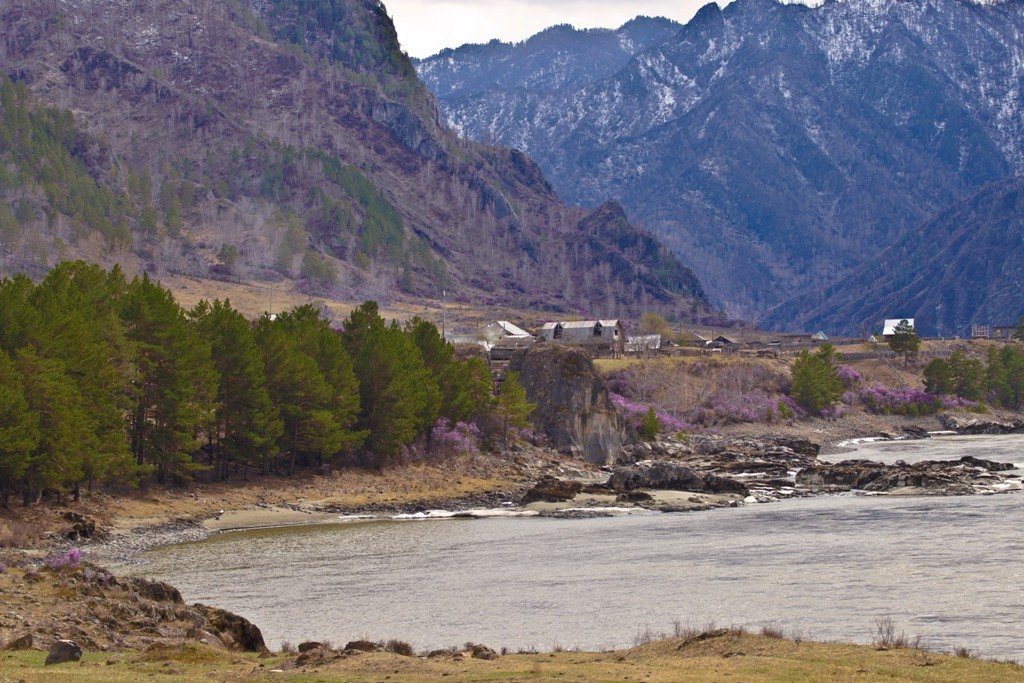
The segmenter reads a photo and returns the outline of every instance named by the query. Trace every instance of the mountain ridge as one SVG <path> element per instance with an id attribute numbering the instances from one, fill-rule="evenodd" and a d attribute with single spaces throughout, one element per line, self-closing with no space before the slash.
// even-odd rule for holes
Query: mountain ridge
<path id="1" fill-rule="evenodd" d="M 439 96 L 446 119 L 468 134 L 520 147 L 535 157 L 569 202 L 606 194 L 621 202 L 630 216 L 666 241 L 697 274 L 715 300 L 734 315 L 753 316 L 853 271 L 867 256 L 985 186 L 1024 170 L 1024 131 L 1020 93 L 1024 91 L 1024 3 L 1016 0 L 985 6 L 960 0 L 830 2 L 815 8 L 761 0 L 739 0 L 724 8 L 707 5 L 672 38 L 633 55 L 624 67 L 582 86 L 549 93 L 536 90 L 452 91 L 429 59 L 416 64 L 427 85 Z"/>
<path id="2" fill-rule="evenodd" d="M 161 0 L 122 13 L 86 0 L 64 2 L 15 0 L 0 10 L 0 69 L 31 94 L 30 106 L 74 110 L 75 137 L 104 152 L 103 164 L 83 164 L 93 181 L 117 194 L 116 222 L 128 228 L 129 238 L 118 244 L 93 239 L 88 224 L 53 207 L 38 178 L 0 187 L 1 204 L 31 207 L 31 220 L 19 220 L 19 244 L 1 254 L 5 269 L 43 270 L 54 258 L 68 253 L 108 262 L 123 260 L 156 274 L 223 275 L 256 281 L 294 276 L 309 291 L 352 298 L 435 297 L 447 289 L 454 300 L 627 316 L 654 307 L 676 317 L 706 306 L 698 280 L 646 233 L 633 231 L 623 246 L 594 240 L 580 225 L 605 214 L 563 204 L 534 162 L 518 151 L 461 140 L 444 126 L 435 101 L 418 80 L 383 6 L 374 0 L 233 0 L 229 2 Z M 70 157 L 82 156 L 69 141 Z"/>

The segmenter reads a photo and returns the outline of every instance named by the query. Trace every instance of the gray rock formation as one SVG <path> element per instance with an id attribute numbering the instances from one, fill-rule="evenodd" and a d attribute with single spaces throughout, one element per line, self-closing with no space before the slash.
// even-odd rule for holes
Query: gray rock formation
<path id="1" fill-rule="evenodd" d="M 538 406 L 533 419 L 559 451 L 572 454 L 595 464 L 610 465 L 619 461 L 625 447 L 636 440 L 610 401 L 607 386 L 584 351 L 551 344 L 539 344 L 532 348 L 516 352 L 511 359 L 509 370 L 517 373 L 530 401 Z"/>
<path id="2" fill-rule="evenodd" d="M 606 487 L 617 492 L 626 492 L 639 489 L 675 490 L 693 492 L 726 493 L 748 495 L 749 491 L 745 485 L 737 481 L 707 472 L 699 472 L 678 462 L 664 461 L 643 461 L 633 465 L 617 468 L 610 477 Z"/>

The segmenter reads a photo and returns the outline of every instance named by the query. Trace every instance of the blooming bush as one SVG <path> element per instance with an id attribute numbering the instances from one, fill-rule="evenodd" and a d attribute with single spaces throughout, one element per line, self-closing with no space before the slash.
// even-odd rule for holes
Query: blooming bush
<path id="1" fill-rule="evenodd" d="M 626 420 L 630 424 L 639 431 L 644 418 L 652 407 L 632 400 L 611 391 L 609 395 L 613 405 Z M 663 432 L 672 433 L 691 430 L 693 426 L 666 412 L 655 409 L 655 414 L 661 426 Z"/>
<path id="2" fill-rule="evenodd" d="M 838 375 L 844 386 L 844 387 L 849 388 L 858 384 L 862 381 L 862 375 L 855 369 L 846 365 L 839 365 L 837 368 Z"/>
<path id="3" fill-rule="evenodd" d="M 43 565 L 52 570 L 56 570 L 67 567 L 77 567 L 81 562 L 83 556 L 81 551 L 76 548 L 65 553 L 56 555 L 46 559 Z"/>
<path id="4" fill-rule="evenodd" d="M 916 388 L 891 388 L 878 384 L 863 388 L 859 393 L 860 400 L 873 412 L 877 414 L 894 414 L 914 416 L 933 414 L 943 407 L 943 402 L 939 396 Z"/>
<path id="5" fill-rule="evenodd" d="M 820 414 L 823 419 L 830 420 L 837 420 L 845 416 L 846 412 L 846 406 L 842 404 L 834 404 L 836 405 L 829 406 L 823 409 Z"/>
<path id="6" fill-rule="evenodd" d="M 970 400 L 952 395 L 941 395 L 940 399 L 943 409 L 952 410 L 965 410 L 969 412 L 987 412 L 987 408 L 984 403 Z"/>
<path id="7" fill-rule="evenodd" d="M 785 395 L 773 395 L 758 389 L 746 393 L 730 392 L 720 392 L 710 399 L 707 406 L 719 420 L 730 422 L 770 423 L 779 420 L 786 421 L 806 414 L 804 410 L 790 397 Z"/>
<path id="8" fill-rule="evenodd" d="M 432 448 L 434 453 L 441 457 L 449 457 L 463 455 L 479 455 L 479 448 L 480 432 L 476 424 L 461 422 L 451 423 L 447 418 L 440 418 L 432 429 Z"/>

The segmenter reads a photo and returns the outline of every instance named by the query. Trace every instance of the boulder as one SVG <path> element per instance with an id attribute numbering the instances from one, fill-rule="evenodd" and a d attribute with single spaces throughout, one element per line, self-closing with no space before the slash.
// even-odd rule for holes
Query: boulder
<path id="1" fill-rule="evenodd" d="M 146 598 L 158 602 L 165 602 L 175 604 L 184 604 L 184 601 L 178 589 L 166 583 L 147 580 L 139 578 L 131 578 L 121 580 L 126 590 L 133 591 Z"/>
<path id="2" fill-rule="evenodd" d="M 619 493 L 642 489 L 671 490 L 748 495 L 749 491 L 745 485 L 734 480 L 707 472 L 699 472 L 685 465 L 670 461 L 643 461 L 632 465 L 619 467 L 614 470 L 607 484 L 608 488 Z"/>
<path id="3" fill-rule="evenodd" d="M 538 406 L 532 418 L 558 451 L 579 457 L 597 465 L 611 465 L 620 461 L 624 447 L 635 442 L 635 437 L 611 403 L 607 387 L 590 358 L 584 351 L 552 343 L 543 343 L 515 352 L 511 358 L 509 370 L 517 372 L 530 402 Z"/>
<path id="4" fill-rule="evenodd" d="M 205 612 L 208 627 L 227 647 L 248 652 L 265 652 L 267 649 L 260 629 L 247 619 L 222 609 L 197 604 L 195 607 Z"/>
<path id="5" fill-rule="evenodd" d="M 326 647 L 323 643 L 314 641 L 305 641 L 307 642 L 300 643 L 297 648 L 299 653 L 304 653 L 316 649 L 323 649 Z"/>
<path id="6" fill-rule="evenodd" d="M 523 496 L 521 503 L 523 505 L 538 501 L 555 503 L 569 501 L 582 491 L 583 485 L 579 482 L 562 480 L 550 477 L 546 477 L 541 480 Z"/>
<path id="7" fill-rule="evenodd" d="M 371 641 L 362 640 L 348 642 L 343 650 L 353 652 L 376 652 L 382 649 L 379 644 Z"/>
<path id="8" fill-rule="evenodd" d="M 498 658 L 499 656 L 497 652 L 485 645 L 475 645 L 472 649 L 471 654 L 472 658 L 484 660 L 493 660 Z"/>
<path id="9" fill-rule="evenodd" d="M 83 654 L 81 647 L 73 641 L 69 640 L 56 640 L 52 646 L 43 665 L 48 666 L 69 662 L 80 661 Z"/>
<path id="10" fill-rule="evenodd" d="M 1014 465 L 982 460 L 968 456 L 958 461 L 926 461 L 911 463 L 898 462 L 892 465 L 864 460 L 848 460 L 833 464 L 820 463 L 799 471 L 796 482 L 811 489 L 829 487 L 881 492 L 900 488 L 911 487 L 925 489 L 938 494 L 958 494 L 971 493 L 975 484 L 993 480 L 992 472 L 1013 469 Z"/>

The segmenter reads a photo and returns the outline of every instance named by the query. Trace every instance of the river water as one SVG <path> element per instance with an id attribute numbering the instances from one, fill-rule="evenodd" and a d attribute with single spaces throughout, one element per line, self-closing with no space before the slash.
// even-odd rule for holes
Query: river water
<path id="1" fill-rule="evenodd" d="M 1024 659 L 1024 497 L 1014 494 L 950 498 L 832 496 L 685 514 L 650 513 L 595 519 L 504 518 L 358 522 L 222 534 L 200 542 L 160 548 L 147 553 L 136 572 L 174 583 L 188 600 L 213 604 L 242 614 L 260 625 L 271 648 L 285 641 L 401 638 L 422 649 L 480 641 L 495 647 L 552 649 L 559 646 L 595 649 L 629 646 L 643 631 L 672 631 L 674 621 L 688 626 L 775 625 L 808 638 L 871 642 L 878 619 L 889 618 L 910 636 L 922 636 L 924 646 L 942 651 L 965 645 L 982 656 Z M 1024 438 L 983 437 L 930 442 L 933 457 L 992 456 L 995 449 L 1021 452 Z"/>

